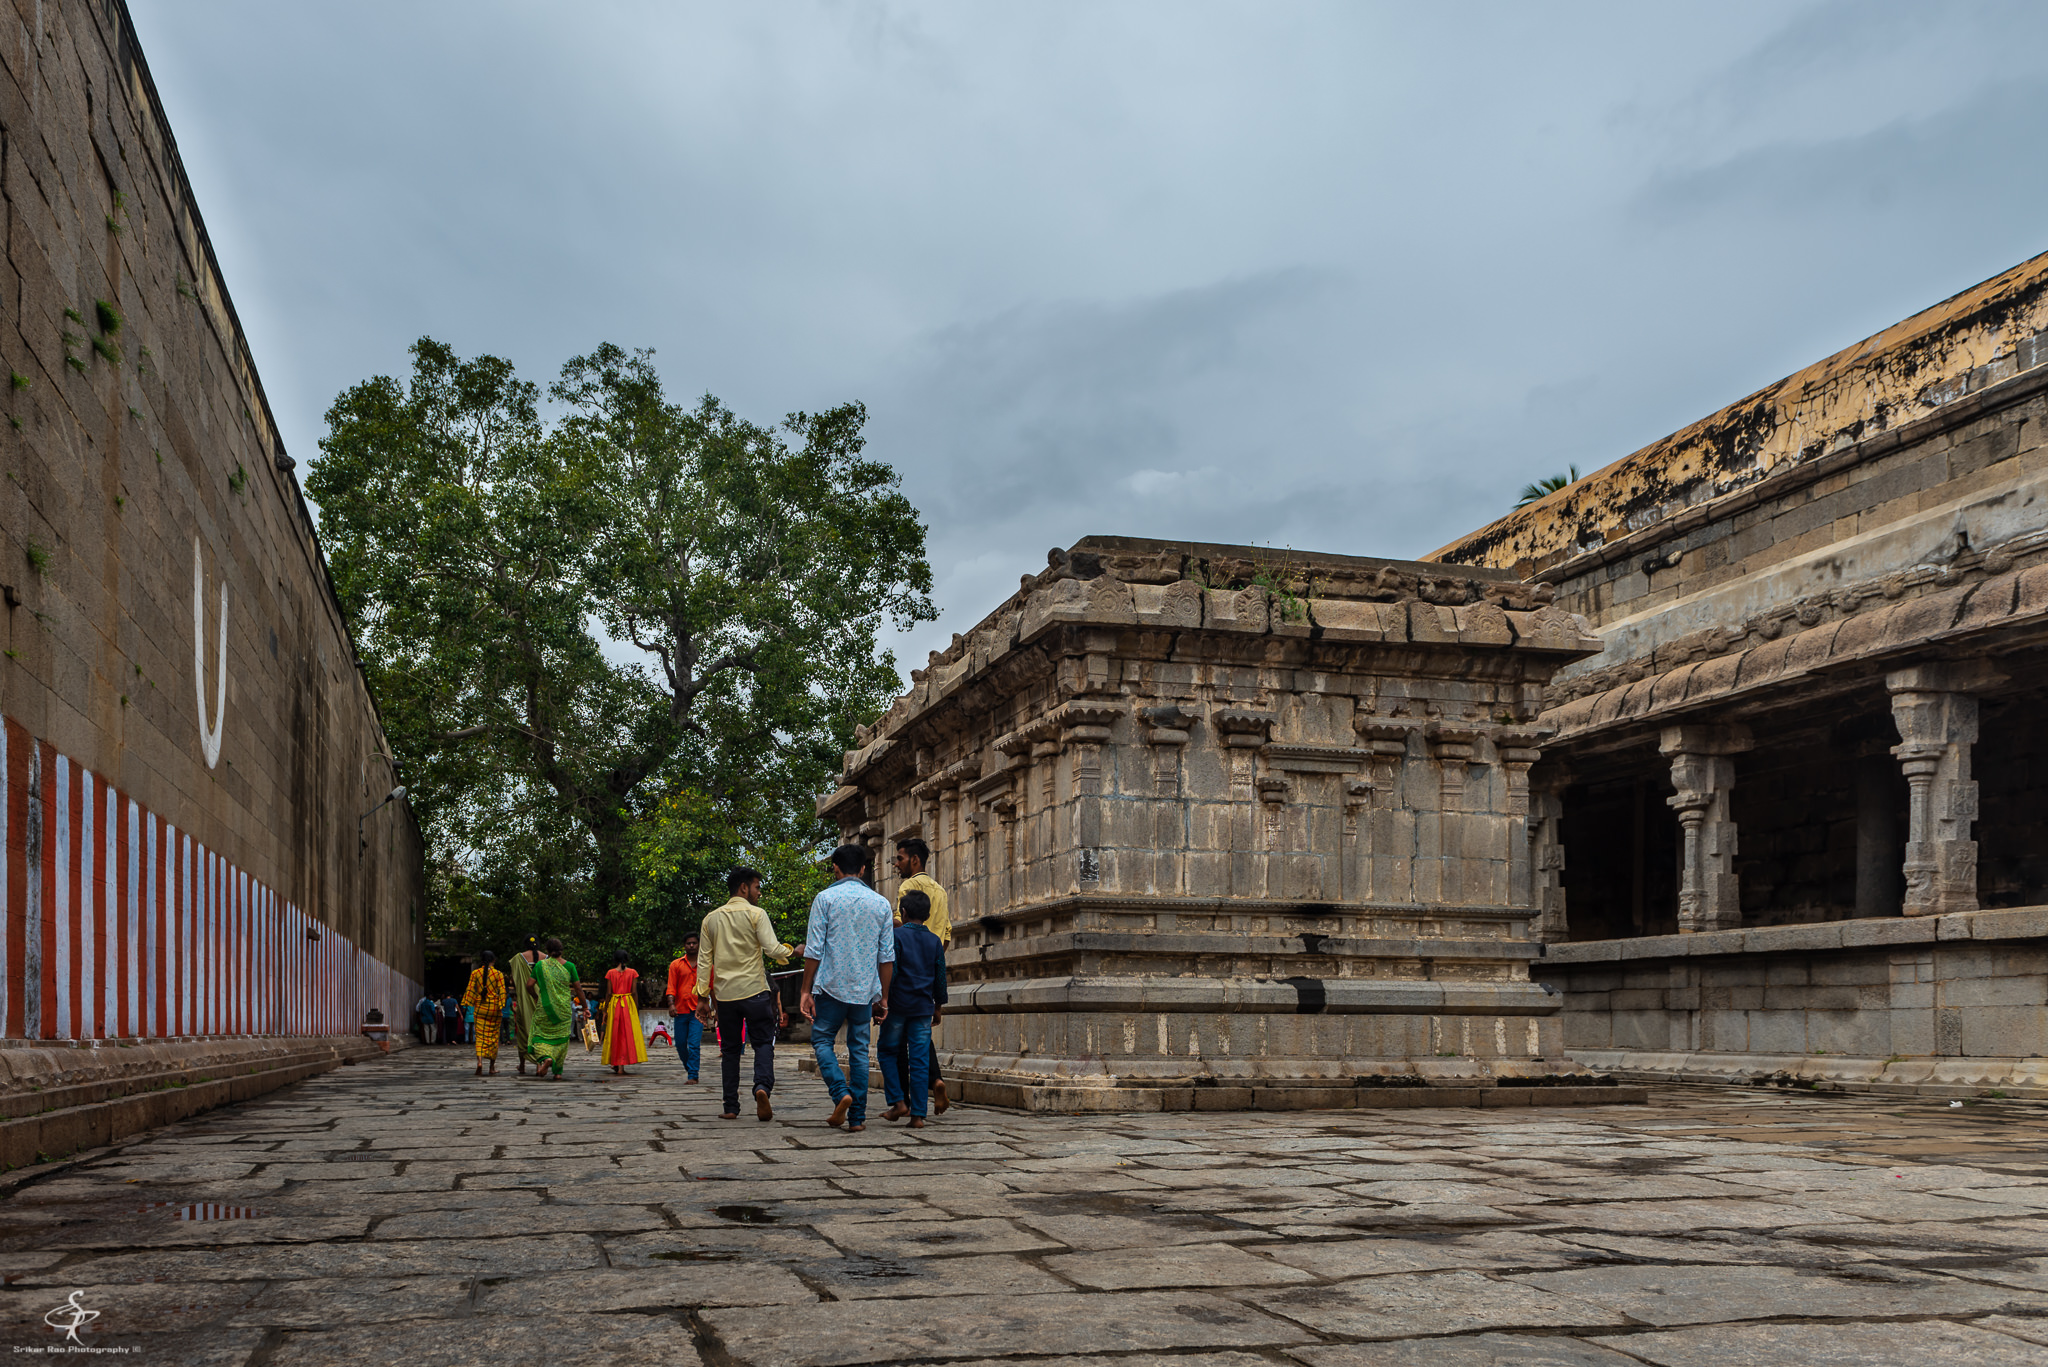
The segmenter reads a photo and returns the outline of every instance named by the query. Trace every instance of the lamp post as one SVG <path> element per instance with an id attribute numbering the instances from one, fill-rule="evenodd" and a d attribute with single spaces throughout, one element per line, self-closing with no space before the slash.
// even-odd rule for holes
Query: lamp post
<path id="1" fill-rule="evenodd" d="M 359 843 L 359 861 L 363 858 L 367 848 L 367 841 L 364 825 L 368 818 L 393 801 L 404 798 L 408 792 L 403 784 L 393 788 L 390 793 L 368 812 L 359 817 L 358 823 Z"/>

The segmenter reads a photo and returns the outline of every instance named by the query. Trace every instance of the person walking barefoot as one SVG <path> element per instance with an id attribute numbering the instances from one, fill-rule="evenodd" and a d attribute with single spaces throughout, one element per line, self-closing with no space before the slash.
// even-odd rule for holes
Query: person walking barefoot
<path id="1" fill-rule="evenodd" d="M 494 952 L 487 949 L 482 952 L 482 963 L 470 976 L 461 1004 L 474 1012 L 473 1041 L 477 1060 L 476 1075 L 483 1077 L 487 1060 L 490 1074 L 494 1076 L 499 1048 L 500 1020 L 506 997 L 505 975 L 496 968 Z"/>
<path id="2" fill-rule="evenodd" d="M 932 857 L 929 847 L 922 838 L 910 837 L 897 841 L 894 863 L 900 881 L 898 887 L 899 906 L 896 920 L 899 925 L 906 919 L 901 910 L 901 899 L 915 892 L 924 894 L 931 905 L 926 927 L 946 948 L 950 948 L 952 935 L 947 895 L 943 887 L 927 872 Z M 950 1105 L 946 1084 L 940 1069 L 935 1036 L 926 1049 L 929 1084 L 933 1113 L 943 1114 Z M 904 1045 L 899 1045 L 897 1051 L 898 1068 L 906 1078 L 912 1069 Z M 888 1119 L 898 1119 L 902 1113 L 893 1105 Z M 932 1017 L 934 1027 L 942 1018 L 942 1011 Z M 907 1031 L 901 1038 L 908 1039 Z"/>
<path id="3" fill-rule="evenodd" d="M 535 1008 L 531 1028 L 530 1049 L 536 1063 L 538 1077 L 548 1077 L 551 1064 L 553 1080 L 560 1080 L 574 1026 L 574 997 L 577 981 L 577 967 L 563 957 L 561 940 L 552 937 L 544 943 L 542 956 L 534 966 L 526 991 Z"/>
<path id="4" fill-rule="evenodd" d="M 893 1122 L 908 1113 L 912 1129 L 924 1128 L 929 1094 L 928 1049 L 931 1026 L 947 1000 L 943 943 L 924 924 L 931 913 L 930 898 L 919 890 L 904 893 L 898 906 L 905 923 L 894 927 L 895 967 L 888 989 L 888 1007 L 878 1049 L 889 1107 L 883 1118 Z M 907 1074 L 901 1062 L 908 1059 Z"/>
<path id="5" fill-rule="evenodd" d="M 622 949 L 615 953 L 615 967 L 606 973 L 606 984 L 610 994 L 604 1010 L 604 1061 L 612 1066 L 614 1075 L 624 1075 L 625 1067 L 646 1062 L 645 1041 L 640 1022 L 636 992 L 638 972 L 627 966 L 627 953 Z"/>
<path id="6" fill-rule="evenodd" d="M 813 900 L 804 946 L 805 967 L 799 1009 L 812 1023 L 811 1041 L 821 1077 L 834 1102 L 827 1124 L 854 1134 L 864 1129 L 869 1081 L 869 1039 L 871 1022 L 888 1016 L 887 995 L 896 952 L 890 903 L 866 884 L 860 875 L 872 857 L 864 846 L 844 845 L 835 850 L 830 860 L 837 878 Z M 836 1036 L 843 1027 L 847 1034 L 848 1070 L 842 1074 L 835 1053 Z"/>

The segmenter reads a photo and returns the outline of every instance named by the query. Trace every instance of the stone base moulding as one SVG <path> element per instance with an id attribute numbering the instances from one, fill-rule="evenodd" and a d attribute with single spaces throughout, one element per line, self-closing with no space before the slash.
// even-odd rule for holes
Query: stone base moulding
<path id="1" fill-rule="evenodd" d="M 962 1071 L 952 1074 L 949 1086 L 965 1102 L 1034 1113 L 1139 1113 L 1195 1111 L 1274 1111 L 1483 1107 L 1552 1107 L 1646 1103 L 1648 1088 L 1602 1079 L 1596 1084 L 1502 1085 L 1488 1078 L 1489 1085 L 1368 1085 L 1368 1078 L 1347 1085 L 1343 1079 L 1304 1083 L 1254 1082 L 1239 1086 L 1062 1086 Z"/>
<path id="2" fill-rule="evenodd" d="M 1647 1089 L 1565 1064 L 1527 1066 L 1515 1075 L 1489 1076 L 1474 1072 L 1469 1061 L 1419 1065 L 1431 1076 L 1417 1074 L 1283 1079 L 1253 1077 L 1149 1080 L 1121 1078 L 1095 1083 L 970 1066 L 955 1057 L 941 1057 L 952 1101 L 1043 1114 L 1279 1111 L 1483 1107 L 1551 1107 L 1647 1103 Z M 871 1111 L 884 1086 L 880 1072 L 870 1070 Z M 816 1077 L 816 1061 L 808 1056 L 798 1062 L 798 1072 Z"/>
<path id="3" fill-rule="evenodd" d="M 1906 1058 L 1788 1055 L 1745 1053 L 1658 1053 L 1624 1050 L 1573 1050 L 1573 1061 L 1633 1082 L 1664 1085 L 1676 1083 L 1797 1087 L 1806 1090 L 1940 1098 L 1977 1098 L 1995 1090 L 2011 1100 L 2048 1102 L 2048 1058 Z"/>
<path id="4" fill-rule="evenodd" d="M 15 1046 L 0 1049 L 0 1067 L 8 1072 L 0 1091 L 0 1172 L 55 1161 L 224 1105 L 250 1099 L 343 1065 L 387 1056 L 373 1041 L 359 1035 L 312 1038 L 242 1038 L 161 1042 L 127 1047 Z"/>

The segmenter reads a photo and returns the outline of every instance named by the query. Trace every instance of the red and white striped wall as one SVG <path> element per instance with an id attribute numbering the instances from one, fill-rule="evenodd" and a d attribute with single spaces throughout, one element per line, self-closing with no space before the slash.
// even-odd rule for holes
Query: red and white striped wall
<path id="1" fill-rule="evenodd" d="M 0 771 L 5 775 L 5 802 L 0 807 L 0 1027 L 6 1037 L 61 1040 L 230 1035 L 356 1034 L 369 1008 L 381 1008 L 388 1022 L 405 1023 L 422 985 L 398 973 L 108 783 L 7 719 L 0 718 Z"/>

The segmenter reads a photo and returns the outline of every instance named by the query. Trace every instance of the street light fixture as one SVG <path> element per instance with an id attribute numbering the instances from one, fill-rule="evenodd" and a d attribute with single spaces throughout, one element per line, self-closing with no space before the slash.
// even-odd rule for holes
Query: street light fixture
<path id="1" fill-rule="evenodd" d="M 398 785 L 368 812 L 359 817 L 358 823 L 359 837 L 359 860 L 363 858 L 367 848 L 367 839 L 364 828 L 364 824 L 370 816 L 374 815 L 386 805 L 396 800 L 403 799 L 407 793 L 405 785 Z"/>

